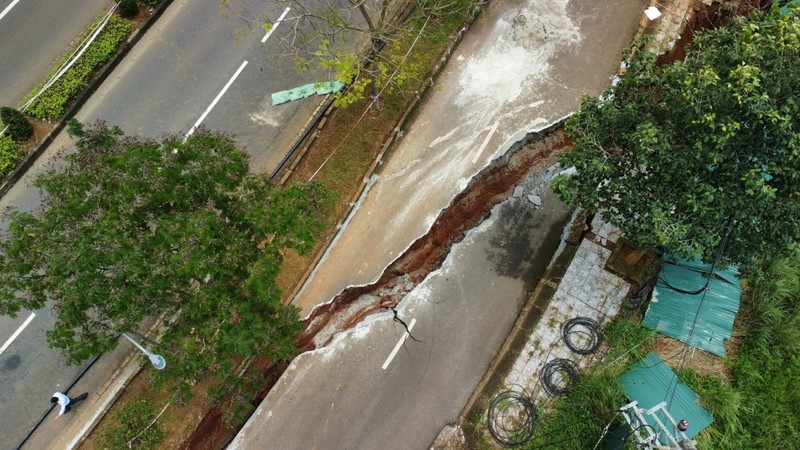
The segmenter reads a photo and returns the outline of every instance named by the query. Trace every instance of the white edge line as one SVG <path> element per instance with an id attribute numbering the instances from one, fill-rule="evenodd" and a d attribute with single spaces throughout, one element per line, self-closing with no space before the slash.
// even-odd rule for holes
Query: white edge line
<path id="1" fill-rule="evenodd" d="M 249 62 L 245 60 L 227 83 L 208 107 L 197 121 L 186 134 L 186 138 L 192 135 L 196 129 L 202 122 L 222 97 L 230 87 L 248 63 Z"/>
<path id="2" fill-rule="evenodd" d="M 0 14 L 0 20 L 20 1 L 18 0 L 13 0 Z"/>
<path id="3" fill-rule="evenodd" d="M 285 17 L 287 15 L 291 8 L 289 7 L 288 6 L 273 25 L 269 32 L 267 32 L 265 36 L 264 36 L 260 42 L 265 43 L 275 29 Z"/>
<path id="4" fill-rule="evenodd" d="M 102 416 L 107 412 L 112 402 L 117 399 L 118 395 L 127 383 L 140 368 L 140 364 L 129 364 L 124 368 L 124 372 L 117 376 L 112 386 L 101 395 L 102 402 L 99 406 L 93 405 L 95 412 L 91 418 L 84 425 L 80 430 L 66 446 L 66 450 L 74 450 L 88 434 L 97 424 Z"/>
<path id="5" fill-rule="evenodd" d="M 382 369 L 385 370 L 389 365 L 398 352 L 401 347 L 408 337 L 410 332 L 413 328 L 416 322 L 416 318 L 412 318 L 407 330 L 398 342 L 391 353 L 386 360 L 382 366 Z"/>
<path id="6" fill-rule="evenodd" d="M 0 354 L 2 354 L 11 344 L 19 335 L 29 324 L 35 317 L 35 313 L 31 313 L 31 314 L 25 321 L 14 333 L 3 345 L 0 349 Z"/>
<path id="7" fill-rule="evenodd" d="M 494 124 L 480 147 L 477 151 L 472 160 L 473 165 L 478 159 L 487 145 L 490 139 L 495 132 L 499 124 L 499 120 L 494 123 Z"/>

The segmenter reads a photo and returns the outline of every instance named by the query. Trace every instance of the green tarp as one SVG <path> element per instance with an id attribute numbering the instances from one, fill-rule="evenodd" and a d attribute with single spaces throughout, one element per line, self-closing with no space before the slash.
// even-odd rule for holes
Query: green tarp
<path id="1" fill-rule="evenodd" d="M 649 354 L 639 363 L 633 367 L 620 378 L 620 383 L 627 397 L 632 401 L 638 401 L 638 407 L 647 410 L 666 400 L 668 411 L 677 422 L 685 418 L 689 423 L 689 429 L 685 432 L 689 438 L 693 438 L 713 422 L 713 418 L 709 412 L 699 405 L 698 401 L 699 397 L 687 386 L 678 382 L 675 374 L 654 351 Z M 671 427 L 670 423 L 663 413 L 659 413 L 659 418 L 666 426 Z M 651 417 L 644 415 L 649 424 L 658 429 L 656 421 Z M 666 440 L 662 440 L 662 444 L 667 444 Z"/>
<path id="2" fill-rule="evenodd" d="M 272 106 L 305 98 L 314 95 L 323 95 L 339 91 L 344 87 L 344 83 L 337 81 L 330 81 L 307 84 L 293 89 L 277 92 L 272 94 Z"/>
<path id="3" fill-rule="evenodd" d="M 661 271 L 642 325 L 648 328 L 719 356 L 725 357 L 724 340 L 731 337 L 734 319 L 738 311 L 741 294 L 741 286 L 736 269 L 721 270 L 717 268 L 706 289 L 702 289 L 708 279 L 707 275 L 711 269 L 709 265 L 696 261 L 674 259 L 664 263 Z"/>

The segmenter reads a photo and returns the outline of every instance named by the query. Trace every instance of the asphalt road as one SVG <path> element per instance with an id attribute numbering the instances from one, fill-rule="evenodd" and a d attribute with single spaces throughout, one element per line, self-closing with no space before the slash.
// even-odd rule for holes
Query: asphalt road
<path id="1" fill-rule="evenodd" d="M 202 125 L 232 133 L 251 156 L 251 169 L 258 172 L 271 172 L 285 155 L 309 116 L 322 99 L 317 97 L 272 107 L 270 93 L 299 86 L 312 80 L 298 77 L 292 62 L 282 65 L 264 58 L 265 49 L 282 33 L 279 25 L 266 43 L 262 43 L 265 33 L 259 30 L 237 41 L 235 36 L 242 23 L 222 17 L 218 1 L 176 0 L 79 111 L 75 118 L 88 123 L 100 118 L 121 127 L 130 134 L 137 133 L 156 138 L 164 133 L 185 133 L 202 118 Z M 49 308 L 43 308 L 20 332 L 15 333 L 30 317 L 31 312 L 23 312 L 15 319 L 0 316 L 0 345 L 8 344 L 0 356 L 0 449 L 13 447 L 47 407 L 50 394 L 66 385 L 79 371 L 81 367 L 66 367 L 58 352 L 47 348 L 43 333 L 54 320 Z M 21 179 L 0 201 L 0 211 L 16 210 L 31 211 L 39 205 L 40 195 L 30 182 L 42 171 L 59 165 L 64 153 L 72 151 L 70 139 L 62 132 Z M 92 368 L 73 394 L 96 391 L 105 383 L 130 346 L 124 345 Z M 254 13 L 278 17 L 285 8 L 272 2 L 254 2 Z M 47 444 L 47 436 L 58 430 L 47 424 L 34 438 L 38 446 Z M 0 230 L 7 230 L 7 218 L 4 214 L 0 222 Z M 21 0 L 17 6 L 33 0 Z"/>
<path id="2" fill-rule="evenodd" d="M 122 127 L 125 132 L 157 137 L 165 133 L 184 133 L 191 129 L 227 84 L 233 79 L 228 89 L 203 120 L 202 125 L 235 134 L 238 143 L 251 154 L 251 167 L 254 172 L 270 172 L 275 169 L 297 136 L 302 126 L 321 100 L 319 96 L 273 107 L 270 94 L 314 81 L 311 77 L 300 78 L 292 61 L 281 62 L 265 57 L 266 47 L 274 43 L 285 28 L 278 25 L 266 43 L 261 42 L 265 34 L 263 30 L 258 30 L 239 39 L 234 35 L 245 26 L 237 20 L 222 18 L 218 1 L 176 0 L 147 34 L 125 58 L 125 63 L 119 66 L 78 113 L 77 118 L 85 123 L 100 119 Z M 279 4 L 254 1 L 254 14 L 279 17 L 285 7 Z M 66 139 L 56 143 L 66 145 Z"/>
<path id="3" fill-rule="evenodd" d="M 18 107 L 22 100 L 38 83 L 43 81 L 48 71 L 65 50 L 71 41 L 90 25 L 93 18 L 102 10 L 107 10 L 114 3 L 109 0 L 0 0 L 0 70 L 0 80 L 2 84 L 0 91 L 0 105 Z"/>
<path id="4" fill-rule="evenodd" d="M 356 328 L 339 335 L 329 347 L 298 357 L 276 385 L 230 446 L 229 450 L 258 448 L 307 449 L 427 449 L 443 426 L 455 420 L 508 334 L 518 314 L 521 302 L 540 278 L 560 241 L 560 235 L 569 215 L 565 206 L 556 200 L 549 188 L 543 188 L 543 208 L 534 210 L 526 198 L 515 198 L 494 209 L 491 217 L 470 232 L 461 243 L 455 245 L 440 270 L 434 272 L 404 298 L 398 307 L 399 315 L 412 329 L 411 335 L 391 357 L 406 330 L 388 314 L 372 316 Z"/>

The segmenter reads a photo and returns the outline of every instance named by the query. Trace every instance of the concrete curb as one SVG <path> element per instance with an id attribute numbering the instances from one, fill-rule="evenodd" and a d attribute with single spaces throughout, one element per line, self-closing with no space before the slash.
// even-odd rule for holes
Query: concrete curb
<path id="1" fill-rule="evenodd" d="M 56 125 L 54 129 L 43 138 L 33 151 L 26 156 L 12 173 L 0 186 L 0 197 L 6 194 L 22 177 L 33 164 L 44 152 L 49 146 L 57 135 L 65 128 L 67 122 L 75 116 L 80 109 L 119 64 L 137 42 L 141 39 L 144 34 L 171 4 L 175 0 L 165 0 L 153 10 L 151 16 L 147 18 L 140 28 L 134 31 L 106 64 L 101 68 L 90 82 L 86 89 L 73 100 L 71 105 Z"/>

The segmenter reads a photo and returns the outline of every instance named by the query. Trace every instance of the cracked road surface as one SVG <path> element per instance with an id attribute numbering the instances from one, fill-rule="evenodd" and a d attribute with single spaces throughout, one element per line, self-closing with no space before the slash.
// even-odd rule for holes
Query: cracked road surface
<path id="1" fill-rule="evenodd" d="M 355 327 L 336 335 L 328 345 L 297 357 L 228 449 L 262 448 L 375 449 L 388 447 L 416 449 L 427 448 L 444 425 L 454 421 L 507 335 L 517 316 L 526 293 L 541 276 L 560 241 L 561 232 L 569 217 L 568 209 L 555 199 L 549 188 L 541 187 L 542 207 L 536 210 L 525 196 L 508 199 L 493 209 L 490 216 L 469 232 L 461 242 L 455 244 L 440 268 L 432 272 L 406 295 L 396 308 L 397 316 L 406 324 L 396 321 L 392 310 L 370 315 Z M 412 339 L 404 337 L 413 322 Z M 389 358 L 398 342 L 402 343 L 394 357 Z"/>

